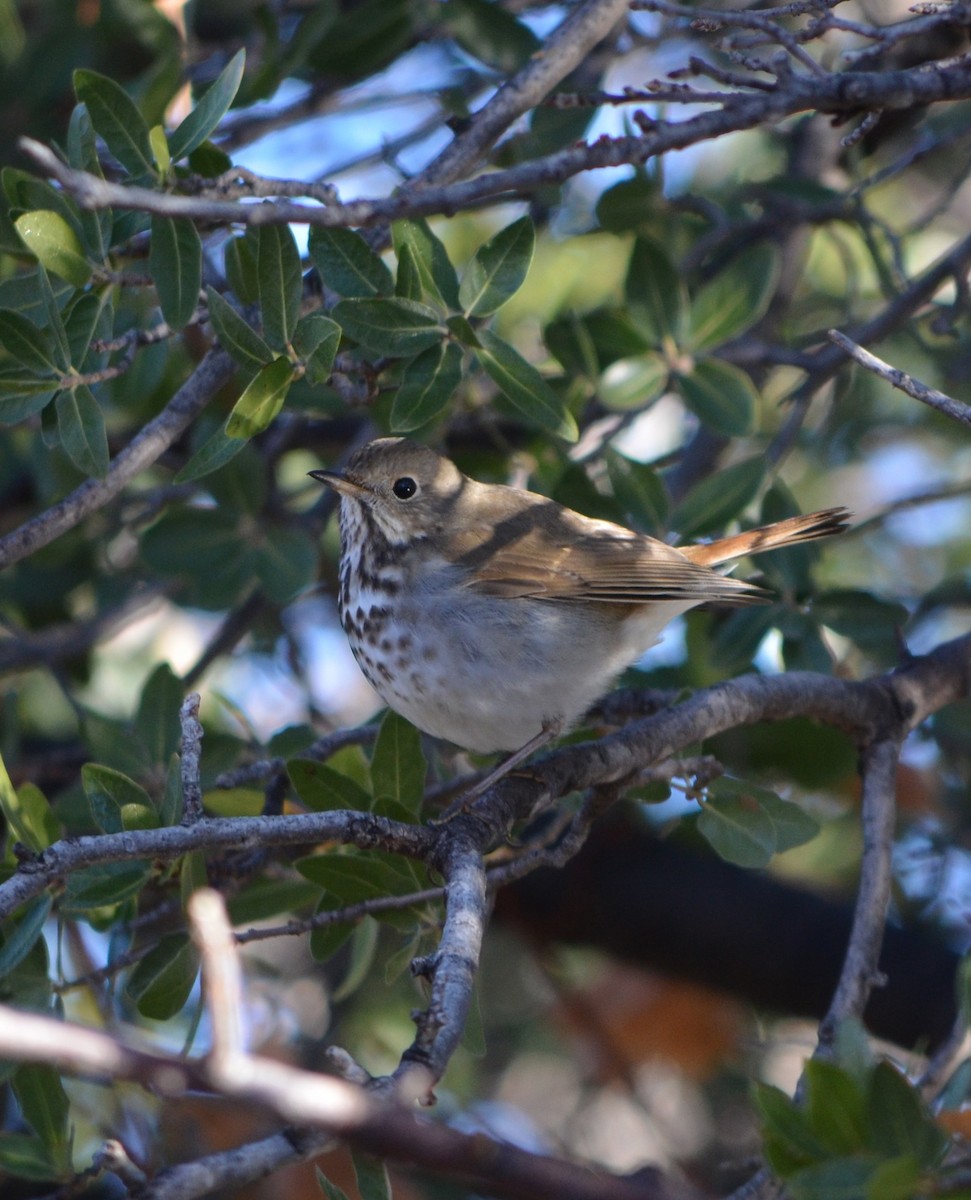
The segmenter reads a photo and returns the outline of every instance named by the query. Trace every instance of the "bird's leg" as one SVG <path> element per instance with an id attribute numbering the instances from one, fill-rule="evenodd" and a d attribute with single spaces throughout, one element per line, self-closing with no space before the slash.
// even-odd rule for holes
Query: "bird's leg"
<path id="1" fill-rule="evenodd" d="M 450 820 L 459 813 L 466 810 L 472 802 L 480 797 L 537 750 L 555 740 L 562 733 L 563 723 L 562 719 L 544 720 L 540 731 L 500 763 L 480 781 L 464 792 L 444 810 L 444 812 L 431 823 L 441 824 Z"/>

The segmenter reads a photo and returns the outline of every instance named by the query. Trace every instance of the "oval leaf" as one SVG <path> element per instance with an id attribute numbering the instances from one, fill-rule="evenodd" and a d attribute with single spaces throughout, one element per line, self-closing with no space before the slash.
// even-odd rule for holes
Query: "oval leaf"
<path id="1" fill-rule="evenodd" d="M 56 399 L 58 434 L 62 447 L 74 463 L 84 474 L 101 478 L 107 473 L 109 462 L 109 453 L 104 420 L 99 404 L 88 387 L 83 385 L 61 392 Z"/>
<path id="2" fill-rule="evenodd" d="M 509 345 L 490 331 L 484 330 L 479 334 L 480 346 L 476 353 L 485 371 L 501 389 L 513 406 L 530 422 L 557 434 L 568 441 L 576 441 L 578 436 L 575 420 L 567 410 L 564 403 L 539 372 Z"/>
<path id="3" fill-rule="evenodd" d="M 402 298 L 389 298 L 383 299 L 350 299 L 339 302 L 331 312 L 348 336 L 375 353 L 398 356 L 416 354 L 438 342 L 446 331 L 436 311 L 423 304 Z"/>
<path id="4" fill-rule="evenodd" d="M 229 438 L 248 439 L 266 428 L 280 411 L 294 375 L 293 364 L 286 357 L 281 357 L 261 368 L 237 401 L 227 420 L 225 430 Z"/>
<path id="5" fill-rule="evenodd" d="M 669 368 L 662 355 L 656 352 L 648 352 L 643 354 L 616 360 L 601 375 L 598 385 L 598 394 L 605 407 L 614 411 L 630 411 L 644 408 L 659 396 L 665 389 L 669 376 Z"/>
<path id="6" fill-rule="evenodd" d="M 392 235 L 395 252 L 400 261 L 407 250 L 419 277 L 424 294 L 433 301 L 453 310 L 459 307 L 459 291 L 457 277 L 444 245 L 431 229 L 424 219 L 399 220 L 392 225 Z"/>
<path id="7" fill-rule="evenodd" d="M 672 526 L 685 537 L 693 537 L 719 529 L 742 512 L 757 495 L 765 474 L 765 461 L 760 458 L 751 458 L 733 465 L 708 477 L 691 489 L 672 515 Z"/>
<path id="8" fill-rule="evenodd" d="M 178 161 L 203 144 L 217 126 L 230 107 L 238 91 L 243 75 L 245 64 L 245 51 L 241 49 L 233 57 L 218 77 L 201 98 L 192 111 L 179 125 L 169 139 L 169 151 L 173 161 Z"/>
<path id="9" fill-rule="evenodd" d="M 522 217 L 501 231 L 477 251 L 463 278 L 459 294 L 460 303 L 467 316 L 482 316 L 491 314 L 504 304 L 520 287 L 525 279 L 532 259 L 536 236 L 530 217 Z"/>
<path id="10" fill-rule="evenodd" d="M 390 295 L 394 289 L 394 283 L 390 270 L 359 234 L 346 229 L 313 227 L 310 232 L 308 243 L 309 253 L 326 286 L 345 297 L 368 298 Z"/>
<path id="11" fill-rule="evenodd" d="M 695 351 L 714 348 L 741 334 L 764 315 L 774 293 L 779 273 L 778 255 L 772 246 L 763 244 L 740 258 L 699 291 L 691 303 L 689 318 L 688 342 L 691 349 Z"/>
<path id="12" fill-rule="evenodd" d="M 742 436 L 752 431 L 754 425 L 757 394 L 754 386 L 746 373 L 733 365 L 717 359 L 708 359 L 697 362 L 691 374 L 679 376 L 680 390 L 687 405 L 704 424 L 714 432 L 726 436 Z"/>
<path id="13" fill-rule="evenodd" d="M 302 293 L 302 277 L 300 257 L 293 235 L 288 226 L 276 225 L 265 225 L 258 228 L 257 268 L 259 294 L 264 336 L 268 343 L 277 350 L 286 349 L 298 319 Z"/>
<path id="14" fill-rule="evenodd" d="M 270 347 L 233 307 L 226 299 L 212 288 L 208 286 L 207 293 L 210 319 L 223 347 L 239 365 L 249 369 L 258 369 L 273 361 L 274 355 Z"/>
<path id="15" fill-rule="evenodd" d="M 155 215 L 151 223 L 151 243 L 149 264 L 165 320 L 172 329 L 182 329 L 193 315 L 199 302 L 202 279 L 202 243 L 196 228 L 190 221 L 173 219 Z"/>
<path id="16" fill-rule="evenodd" d="M 91 70 L 79 69 L 74 72 L 74 86 L 78 100 L 86 105 L 93 127 L 103 139 L 110 152 L 129 173 L 137 177 L 154 174 L 153 158 L 148 127 L 137 107 L 122 87 L 111 79 Z"/>
<path id="17" fill-rule="evenodd" d="M 47 210 L 37 210 L 20 215 L 15 222 L 15 226 L 23 242 L 45 268 L 79 288 L 87 283 L 91 274 L 91 268 L 86 259 L 80 241 L 71 225 L 60 214 Z"/>
<path id="18" fill-rule="evenodd" d="M 453 342 L 441 341 L 420 354 L 407 365 L 391 409 L 390 426 L 392 432 L 401 433 L 413 431 L 438 416 L 447 406 L 461 379 L 462 351 Z"/>
<path id="19" fill-rule="evenodd" d="M 303 361 L 306 375 L 309 381 L 316 384 L 326 384 L 330 376 L 335 356 L 340 342 L 341 332 L 339 325 L 328 317 L 318 313 L 312 313 L 301 318 L 294 332 L 293 343 L 295 349 Z"/>
<path id="20" fill-rule="evenodd" d="M 698 818 L 698 830 L 722 858 L 739 866 L 753 868 L 766 866 L 776 849 L 774 828 L 771 820 L 758 803 L 739 796 L 710 794 Z"/>
<path id="21" fill-rule="evenodd" d="M 0 309 L 0 346 L 17 361 L 38 375 L 48 377 L 60 374 L 47 335 L 21 313 L 6 309 Z"/>
<path id="22" fill-rule="evenodd" d="M 663 246 L 652 238 L 639 237 L 634 244 L 629 262 L 625 285 L 625 291 L 637 325 L 657 346 L 667 338 L 678 342 L 682 330 L 686 293 L 682 278 Z"/>

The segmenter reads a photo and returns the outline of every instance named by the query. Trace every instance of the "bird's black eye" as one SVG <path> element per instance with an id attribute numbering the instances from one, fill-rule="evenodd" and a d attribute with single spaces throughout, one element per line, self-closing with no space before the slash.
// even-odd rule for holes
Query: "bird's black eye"
<path id="1" fill-rule="evenodd" d="M 401 500 L 407 500 L 413 497 L 417 493 L 418 488 L 415 480 L 410 477 L 400 477 L 392 484 L 392 490 L 395 496 Z"/>

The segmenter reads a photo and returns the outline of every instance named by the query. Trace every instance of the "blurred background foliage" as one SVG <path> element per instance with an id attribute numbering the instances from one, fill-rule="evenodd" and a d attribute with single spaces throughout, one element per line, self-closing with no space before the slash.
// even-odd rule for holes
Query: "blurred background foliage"
<path id="1" fill-rule="evenodd" d="M 189 688 L 203 692 L 205 802 L 214 815 L 391 804 L 420 809 L 423 752 L 439 782 L 463 761 L 385 721 L 315 767 L 301 757 L 319 736 L 369 720 L 378 704 L 353 665 L 334 613 L 337 541 L 330 500 L 305 475 L 373 435 L 401 431 L 442 446 L 475 477 L 526 484 L 580 510 L 664 537 L 696 538 L 830 504 L 847 505 L 859 522 L 843 539 L 758 560 L 777 601 L 764 609 L 690 613 L 623 683 L 678 693 L 740 672 L 806 669 L 863 678 L 969 630 L 971 595 L 971 438 L 964 427 L 820 353 L 826 333 L 886 317 L 876 353 L 930 385 L 961 397 L 968 364 L 969 103 L 904 111 L 849 139 L 848 125 L 810 114 L 531 191 L 528 199 L 361 232 L 192 224 L 121 210 L 93 214 L 41 177 L 17 145 L 22 135 L 60 147 L 72 165 L 165 190 L 203 190 L 230 167 L 335 186 L 344 201 L 389 193 L 429 162 L 505 76 L 528 62 L 561 15 L 559 8 L 488 0 L 153 4 L 143 0 L 0 0 L 0 348 L 0 535 L 10 534 L 94 478 L 164 409 L 218 340 L 229 353 L 196 420 L 108 504 L 0 574 L 0 748 L 8 775 L 4 874 L 16 870 L 15 841 L 38 851 L 57 837 L 178 821 L 178 706 Z M 480 1018 L 448 1074 L 442 1108 L 534 1146 L 586 1155 L 615 1170 L 682 1163 L 719 1188 L 745 1176 L 741 1153 L 758 1147 L 748 1080 L 790 1084 L 809 1035 L 786 1020 L 819 1012 L 799 956 L 824 939 L 836 966 L 842 949 L 839 901 L 851 897 L 859 853 L 854 748 L 834 731 L 801 721 L 728 733 L 708 744 L 731 778 L 711 784 L 708 812 L 773 791 L 799 806 L 819 835 L 773 858 L 762 942 L 726 932 L 754 976 L 787 944 L 795 960 L 788 988 L 760 990 L 691 955 L 677 915 L 711 919 L 705 887 L 746 849 L 700 827 L 695 797 L 653 784 L 588 860 L 609 875 L 616 838 L 650 858 L 660 846 L 687 856 L 666 879 L 665 936 L 628 950 L 571 926 L 568 900 L 553 920 L 529 886 L 502 896 L 480 983 Z M 91 868 L 5 924 L 0 998 L 92 1022 L 140 1022 L 168 1044 L 203 1042 L 194 954 L 186 943 L 181 900 L 205 878 L 225 890 L 240 928 L 429 885 L 424 872 L 389 858 L 303 851 Z M 378 919 L 254 942 L 247 952 L 253 1039 L 313 1066 L 325 1041 L 347 1045 L 375 1074 L 392 1068 L 411 1033 L 409 959 L 433 945 L 438 907 L 425 901 Z M 967 936 L 970 724 L 967 703 L 942 711 L 905 748 L 894 917 L 915 935 L 899 953 L 931 956 L 940 990 L 884 1033 L 904 1045 L 940 1040 L 954 1012 L 950 981 Z M 257 1134 L 226 1114 L 200 1122 L 195 1101 L 162 1118 L 154 1099 L 59 1080 L 43 1067 L 4 1070 L 3 1194 L 42 1194 L 90 1161 L 92 1147 L 110 1131 L 150 1170 Z M 597 135 L 637 131 L 634 107 L 601 102 L 703 55 L 726 71 L 736 63 L 703 22 L 639 11 L 562 85 L 587 101 L 535 108 L 491 152 L 492 166 L 520 164 Z M 829 70 L 852 51 L 870 71 L 962 53 L 967 23 L 956 20 L 919 37 L 864 44 L 848 24 L 807 46 Z M 291 761 L 287 786 L 265 789 L 258 772 L 218 789 L 219 774 L 277 755 Z M 846 1 L 839 15 L 894 27 L 906 9 Z M 412 793 L 389 796 L 382 782 L 396 773 L 406 746 Z M 445 1195 L 441 1186 L 409 1180 L 400 1195 Z M 639 105 L 658 120 L 685 115 L 646 98 Z M 948 255 L 954 263 L 931 288 L 917 285 Z M 578 866 L 583 888 L 597 891 L 604 876 Z M 805 923 L 786 929 L 785 914 L 806 902 Z M 750 883 L 727 867 L 726 896 Z M 763 1005 L 758 1023 L 730 989 Z M 602 925 L 626 921 L 623 898 Z"/>

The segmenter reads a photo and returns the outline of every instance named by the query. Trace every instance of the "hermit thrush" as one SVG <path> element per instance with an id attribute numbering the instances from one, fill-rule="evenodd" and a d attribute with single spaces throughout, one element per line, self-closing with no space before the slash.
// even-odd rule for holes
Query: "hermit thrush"
<path id="1" fill-rule="evenodd" d="M 707 601 L 741 605 L 765 601 L 766 591 L 716 572 L 711 565 L 759 552 L 827 536 L 845 528 L 846 511 L 840 507 L 797 517 L 706 544 L 677 548 L 611 523 L 586 517 L 536 493 L 474 481 L 434 450 L 403 438 L 372 440 L 352 456 L 344 472 L 314 471 L 310 475 L 339 493 L 341 541 L 339 610 L 351 648 L 366 677 L 389 706 L 423 731 L 477 752 L 529 749 L 575 724 L 626 667 L 639 658 L 674 617 Z"/>

